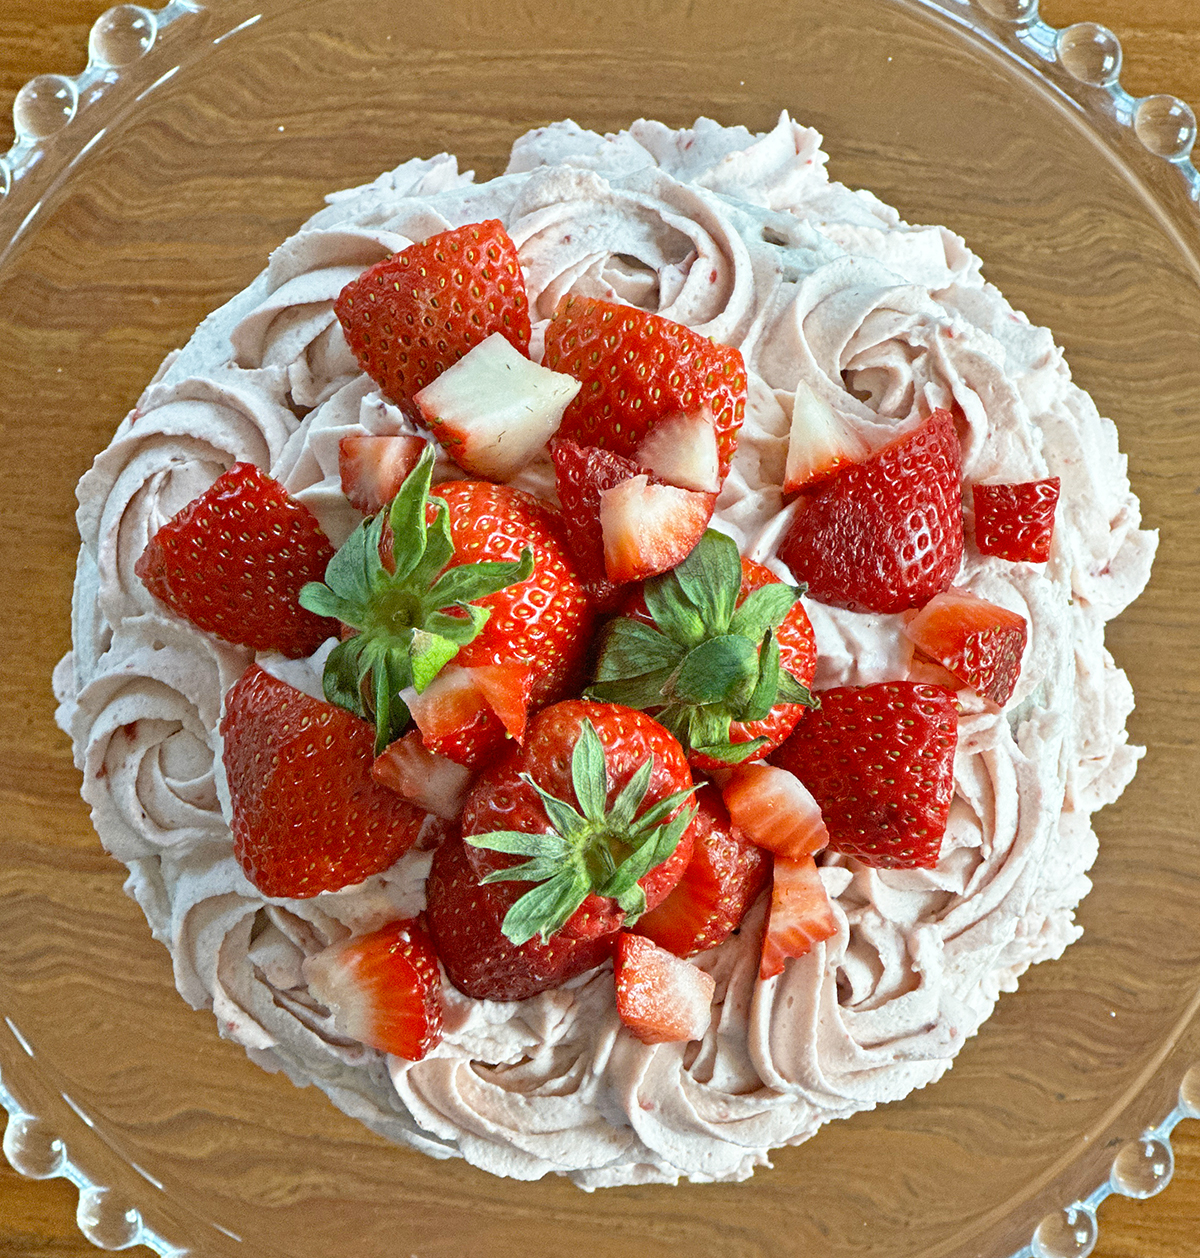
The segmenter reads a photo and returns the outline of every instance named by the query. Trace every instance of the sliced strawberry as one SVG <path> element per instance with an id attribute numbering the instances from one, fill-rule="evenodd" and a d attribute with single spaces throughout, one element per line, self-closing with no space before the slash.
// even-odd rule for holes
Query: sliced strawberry
<path id="1" fill-rule="evenodd" d="M 671 485 L 651 484 L 646 475 L 638 475 L 602 492 L 600 496 L 600 520 L 606 574 L 609 580 L 618 584 L 646 579 L 675 567 L 689 555 L 703 535 L 713 514 L 717 495 L 681 489 Z"/>
<path id="2" fill-rule="evenodd" d="M 505 664 L 487 664 L 467 669 L 453 664 L 441 672 L 421 694 L 408 697 L 408 707 L 428 750 L 469 768 L 479 767 L 491 757 L 500 745 L 494 732 L 498 725 L 502 733 L 520 742 L 523 738 L 536 673 L 531 664 L 521 661 Z"/>
<path id="3" fill-rule="evenodd" d="M 828 846 L 829 833 L 816 800 L 793 773 L 774 765 L 751 763 L 734 767 L 721 791 L 733 822 L 758 846 L 792 860 L 815 854 Z"/>
<path id="4" fill-rule="evenodd" d="M 426 748 L 419 731 L 412 731 L 388 746 L 373 762 L 371 776 L 378 783 L 419 807 L 446 820 L 453 820 L 458 817 L 472 778 L 471 770 Z"/>
<path id="5" fill-rule="evenodd" d="M 711 975 L 638 934 L 620 932 L 614 952 L 614 977 L 617 1011 L 622 1022 L 636 1038 L 647 1044 L 694 1041 L 702 1037 L 710 1025 L 715 981 Z"/>
<path id="6" fill-rule="evenodd" d="M 962 682 L 982 696 L 1002 706 L 1011 698 L 1018 679 L 1027 638 L 1027 622 L 1023 616 L 964 591 L 952 588 L 936 596 L 906 622 L 903 631 L 925 655 L 943 666 Z"/>
<path id="7" fill-rule="evenodd" d="M 370 934 L 332 945 L 303 961 L 303 974 L 313 995 L 332 1012 L 335 1028 L 342 1034 L 381 1051 L 412 1061 L 420 1060 L 442 1039 L 441 976 L 431 938 L 416 919 L 396 921 Z"/>
<path id="8" fill-rule="evenodd" d="M 809 789 L 819 805 L 830 835 L 829 849 L 857 857 L 868 865 L 889 868 L 933 867 L 937 863 L 954 789 L 954 765 L 958 719 L 954 692 L 946 688 L 903 681 L 859 687 L 842 687 L 820 691 L 821 707 L 805 715 L 793 734 L 771 757 L 773 763 L 792 772 Z"/>
<path id="9" fill-rule="evenodd" d="M 690 956 L 721 944 L 740 924 L 743 916 L 770 879 L 771 857 L 761 848 L 751 842 L 731 820 L 718 791 L 708 783 L 696 791 L 697 816 L 695 821 L 692 855 L 680 881 L 663 902 L 640 918 L 635 930 L 678 956 Z"/>
<path id="10" fill-rule="evenodd" d="M 519 350 L 527 353 L 530 337 L 529 306 L 516 249 L 499 220 L 490 220 L 441 232 L 372 266 L 343 289 L 334 306 L 348 345 L 362 368 L 392 401 L 412 413 L 415 394 L 492 333 L 500 332 Z"/>
<path id="11" fill-rule="evenodd" d="M 960 452 L 953 415 L 941 409 L 916 431 L 893 443 L 866 461 L 846 467 L 799 499 L 801 503 L 778 552 L 797 579 L 807 583 L 810 598 L 858 611 L 897 612 L 920 605 L 949 586 L 957 573 L 963 551 Z"/>
<path id="12" fill-rule="evenodd" d="M 566 438 L 558 437 L 551 443 L 551 454 L 554 463 L 564 531 L 582 574 L 587 580 L 607 582 L 600 522 L 601 493 L 641 473 L 643 469 L 634 461 L 597 446 L 583 447 Z"/>
<path id="13" fill-rule="evenodd" d="M 414 403 L 423 420 L 457 464 L 473 474 L 499 480 L 508 479 L 532 460 L 557 430 L 565 408 L 582 387 L 576 379 L 532 362 L 500 333 L 495 333 L 474 347 L 415 396 Z"/>
<path id="14" fill-rule="evenodd" d="M 869 457 L 870 451 L 866 441 L 843 421 L 827 403 L 818 397 L 806 382 L 801 381 L 797 387 L 794 399 L 783 490 L 786 496 L 826 479 L 849 464 L 863 462 Z"/>
<path id="15" fill-rule="evenodd" d="M 807 856 L 793 861 L 776 855 L 773 866 L 771 900 L 762 946 L 759 977 L 765 980 L 782 973 L 786 959 L 803 957 L 818 943 L 837 933 L 836 917 L 813 857 Z"/>
<path id="16" fill-rule="evenodd" d="M 136 563 L 135 571 L 153 596 L 197 627 L 227 641 L 261 650 L 277 650 L 293 658 L 311 654 L 326 638 L 338 635 L 337 621 L 313 614 L 298 603 L 299 592 L 308 582 L 321 580 L 335 552 L 308 508 L 290 497 L 280 484 L 249 463 L 237 463 L 157 531 Z"/>
<path id="17" fill-rule="evenodd" d="M 537 934 L 517 945 L 504 934 L 503 923 L 516 902 L 533 888 L 529 882 L 506 881 L 481 885 L 460 838 L 452 836 L 437 847 L 426 884 L 427 922 L 439 957 L 451 982 L 464 994 L 476 999 L 519 1000 L 559 985 L 601 964 L 611 955 L 612 935 L 593 939 L 575 939 L 558 932 L 545 941 Z"/>
<path id="18" fill-rule="evenodd" d="M 565 413 L 559 433 L 583 445 L 603 446 L 620 455 L 633 456 L 651 428 L 676 412 L 693 413 L 706 408 L 713 418 L 720 454 L 719 476 L 723 482 L 732 461 L 745 409 L 747 378 L 741 353 L 734 348 L 718 345 L 677 323 L 636 308 L 584 297 L 566 296 L 559 303 L 546 331 L 544 363 L 550 368 L 571 374 L 584 386 Z"/>
<path id="19" fill-rule="evenodd" d="M 420 436 L 409 434 L 381 435 L 347 434 L 339 440 L 339 472 L 343 494 L 354 507 L 365 514 L 373 514 L 392 501 L 410 472 L 414 469 L 428 443 Z"/>
<path id="20" fill-rule="evenodd" d="M 637 448 L 636 459 L 642 468 L 667 483 L 692 491 L 718 493 L 721 487 L 720 458 L 715 427 L 710 412 L 703 410 L 689 413 L 681 412 L 666 417 L 657 422 Z"/>
<path id="21" fill-rule="evenodd" d="M 373 732 L 370 725 L 336 706 L 313 699 L 253 664 L 227 693 L 221 728 L 224 764 L 231 799 L 234 852 L 247 877 L 267 897 L 305 898 L 351 885 L 392 866 L 416 841 L 424 813 L 374 781 L 371 775 Z"/>
<path id="22" fill-rule="evenodd" d="M 972 489 L 975 514 L 975 539 L 979 552 L 1018 562 L 1042 563 L 1049 559 L 1054 527 L 1055 513 L 1060 491 L 1060 478 L 1054 477 L 1038 481 L 1006 484 L 976 484 Z"/>
<path id="23" fill-rule="evenodd" d="M 517 662 L 479 665 L 467 670 L 490 708 L 499 719 L 508 735 L 519 743 L 523 742 L 528 716 L 531 696 L 534 690 L 536 669 L 532 663 L 522 660 Z"/>

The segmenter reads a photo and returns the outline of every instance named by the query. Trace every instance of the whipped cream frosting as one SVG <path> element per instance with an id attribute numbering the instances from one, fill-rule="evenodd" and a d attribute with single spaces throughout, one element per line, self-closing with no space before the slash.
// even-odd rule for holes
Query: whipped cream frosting
<path id="1" fill-rule="evenodd" d="M 937 1079 L 1027 966 L 1056 956 L 1080 933 L 1072 918 L 1097 849 L 1089 815 L 1121 794 L 1142 752 L 1125 739 L 1133 692 L 1104 647 L 1104 626 L 1146 583 L 1157 537 L 1143 530 L 1113 426 L 1073 382 L 1060 350 L 982 278 L 979 259 L 947 228 L 910 226 L 876 197 L 829 181 L 819 135 L 786 117 L 762 136 L 702 119 L 689 131 L 644 121 L 606 137 L 564 121 L 517 140 L 505 175 L 478 186 L 448 155 L 408 162 L 369 185 L 329 196 L 327 206 L 271 255 L 268 268 L 170 357 L 81 483 L 72 651 L 54 673 L 60 724 L 71 736 L 95 825 L 107 849 L 130 869 L 126 886 L 171 954 L 178 990 L 264 1067 L 321 1087 L 339 1107 L 387 1137 L 437 1157 L 460 1156 L 499 1176 L 569 1175 L 579 1186 L 745 1179 L 776 1147 L 805 1140 L 827 1121 L 898 1098 Z M 154 602 L 133 571 L 151 535 L 237 459 L 257 463 L 311 508 L 336 546 L 361 520 L 341 495 L 337 454 L 341 435 L 414 430 L 359 370 L 332 311 L 339 290 L 366 267 L 432 232 L 500 217 L 519 250 L 531 304 L 535 359 L 552 309 L 569 292 L 635 304 L 742 350 L 750 381 L 745 427 L 713 524 L 785 577 L 774 551 L 790 517 L 780 494 L 794 392 L 803 381 L 877 449 L 939 405 L 962 408 L 965 481 L 1027 481 L 1057 475 L 1063 483 L 1053 553 L 1046 565 L 1016 564 L 967 551 L 955 584 L 1025 616 L 1030 634 L 1017 691 L 1003 713 L 963 689 L 953 802 L 941 860 L 934 870 L 879 870 L 831 853 L 820 870 L 837 915 L 838 933 L 767 982 L 757 978 L 763 900 L 729 941 L 694 959 L 716 979 L 714 1020 L 702 1042 L 643 1045 L 620 1026 L 609 965 L 523 1002 L 473 1001 L 445 984 L 445 1039 L 421 1062 L 400 1061 L 342 1037 L 304 984 L 301 961 L 328 944 L 422 909 L 430 853 L 415 850 L 365 884 L 306 900 L 268 900 L 247 881 L 233 855 L 217 730 L 223 695 L 254 656 L 196 631 Z M 896 617 L 851 613 L 805 600 L 818 637 L 817 688 L 904 678 L 911 658 Z M 262 666 L 319 698 L 322 654 L 307 662 L 260 655 Z M 515 482 L 552 497 L 553 471 L 542 457 Z M 443 459 L 437 476 L 462 475 Z"/>

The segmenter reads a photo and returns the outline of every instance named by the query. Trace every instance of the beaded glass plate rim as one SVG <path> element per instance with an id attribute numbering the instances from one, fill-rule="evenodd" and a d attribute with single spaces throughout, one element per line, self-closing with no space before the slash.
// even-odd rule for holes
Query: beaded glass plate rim
<path id="1" fill-rule="evenodd" d="M 1200 210 L 1200 172 L 1191 159 L 1197 136 L 1197 116 L 1187 103 L 1165 93 L 1135 98 L 1121 85 L 1122 51 L 1116 35 L 1097 23 L 1081 22 L 1059 29 L 1040 18 L 1037 0 L 914 0 L 921 5 L 994 42 L 1035 73 L 1055 70 L 1055 85 L 1086 113 L 1103 116 L 1132 133 L 1148 154 L 1176 172 L 1191 203 Z M 0 161 L 0 256 L 8 250 L 31 224 L 41 203 L 35 204 L 15 231 L 7 228 L 5 209 L 14 189 L 47 155 L 47 146 L 102 97 L 125 86 L 122 72 L 151 55 L 164 29 L 205 11 L 199 0 L 172 0 L 158 9 L 121 3 L 103 13 L 90 30 L 88 66 L 76 77 L 43 73 L 18 91 L 13 110 L 16 140 Z M 1174 1166 L 1170 1135 L 1183 1118 L 1200 1118 L 1200 1062 L 1184 1074 L 1173 1110 L 1159 1123 L 1117 1150 L 1108 1178 L 1091 1193 L 1046 1216 L 1014 1258 L 1088 1258 L 1098 1238 L 1097 1208 L 1112 1193 L 1142 1200 L 1157 1194 L 1170 1182 Z M 80 1191 L 76 1218 L 83 1236 L 99 1247 L 118 1250 L 141 1244 L 165 1258 L 179 1258 L 188 1253 L 147 1226 L 138 1210 L 95 1179 L 72 1156 L 64 1136 L 47 1131 L 45 1121 L 25 1108 L 0 1077 L 0 1103 L 9 1114 L 2 1147 L 13 1169 L 32 1179 L 66 1178 Z M 35 1052 L 9 1017 L 3 1018 L 8 1033 L 30 1059 Z M 218 37 L 217 43 L 257 23 L 255 16 Z M 98 131 L 71 159 L 72 165 L 101 137 Z M 163 83 L 179 69 L 176 64 L 141 93 Z M 37 1165 L 36 1148 L 50 1155 Z"/>

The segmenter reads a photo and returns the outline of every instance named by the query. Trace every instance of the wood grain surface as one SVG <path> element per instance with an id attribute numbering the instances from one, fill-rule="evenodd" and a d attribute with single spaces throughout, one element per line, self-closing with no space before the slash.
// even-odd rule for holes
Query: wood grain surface
<path id="1" fill-rule="evenodd" d="M 1086 19 L 1103 23 L 1118 35 L 1125 51 L 1124 83 L 1135 96 L 1167 91 L 1200 106 L 1200 0 L 1042 0 L 1041 11 L 1045 19 L 1059 26 Z M 1176 1166 L 1173 1181 L 1159 1197 L 1145 1203 L 1112 1196 L 1100 1209 L 1101 1237 L 1094 1258 L 1197 1258 L 1200 1254 L 1200 1122 L 1184 1122 L 1175 1133 Z M 77 73 L 84 68 L 89 28 L 108 5 L 102 0 L 0 0 L 0 150 L 7 148 L 12 136 L 9 108 L 18 89 L 33 76 L 46 72 Z M 64 1180 L 32 1181 L 20 1177 L 0 1158 L 0 1256 L 82 1258 L 96 1252 L 80 1235 L 75 1220 L 77 1191 Z M 631 6 L 636 0 L 614 0 Z"/>

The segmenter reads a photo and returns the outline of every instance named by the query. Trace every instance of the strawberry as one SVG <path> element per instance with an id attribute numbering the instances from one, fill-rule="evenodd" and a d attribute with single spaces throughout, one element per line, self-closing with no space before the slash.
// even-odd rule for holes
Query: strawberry
<path id="1" fill-rule="evenodd" d="M 1027 622 L 1023 616 L 964 591 L 952 588 L 936 596 L 905 622 L 903 631 L 926 656 L 942 666 L 981 696 L 1003 706 L 1011 697 L 1018 679 L 1027 638 Z"/>
<path id="2" fill-rule="evenodd" d="M 702 1037 L 711 1023 L 715 981 L 711 975 L 638 934 L 620 932 L 614 951 L 614 980 L 618 1015 L 625 1026 L 637 1039 L 647 1044 L 696 1041 Z"/>
<path id="3" fill-rule="evenodd" d="M 624 584 L 657 575 L 677 566 L 690 554 L 704 533 L 713 514 L 716 495 L 685 490 L 671 485 L 651 484 L 646 475 L 639 475 L 601 492 L 600 519 L 606 577 L 615 584 Z"/>
<path id="4" fill-rule="evenodd" d="M 519 742 L 523 740 L 535 675 L 534 666 L 524 661 L 465 668 L 453 664 L 444 669 L 420 695 L 407 699 L 411 714 L 429 751 L 470 768 L 477 768 L 491 757 L 497 746 L 497 719 L 501 736 L 505 734 Z"/>
<path id="5" fill-rule="evenodd" d="M 1008 484 L 974 484 L 972 491 L 975 516 L 975 537 L 977 547 L 981 553 L 1000 557 L 1011 561 L 1040 563 L 1048 560 L 1053 536 L 1055 513 L 1060 491 L 1060 478 L 1055 477 L 1037 481 Z"/>
<path id="6" fill-rule="evenodd" d="M 464 842 L 455 834 L 437 847 L 426 884 L 427 924 L 448 979 L 464 994 L 477 999 L 520 1000 L 558 985 L 601 964 L 611 953 L 612 935 L 588 939 L 569 938 L 560 932 L 545 941 L 536 933 L 522 944 L 514 944 L 503 931 L 503 924 L 515 903 L 532 888 L 530 883 L 511 881 L 481 884 L 468 859 Z"/>
<path id="7" fill-rule="evenodd" d="M 807 688 L 816 666 L 815 638 L 797 588 L 781 582 L 765 567 L 740 558 L 734 541 L 710 529 L 687 559 L 674 570 L 648 581 L 625 605 L 624 616 L 607 626 L 589 696 L 649 711 L 683 743 L 695 768 L 711 769 L 765 755 L 787 737 L 813 699 Z"/>
<path id="8" fill-rule="evenodd" d="M 705 410 L 689 414 L 682 411 L 659 420 L 637 447 L 636 458 L 643 468 L 666 483 L 698 492 L 719 493 L 721 486 L 720 457 L 715 428 L 711 415 Z"/>
<path id="9" fill-rule="evenodd" d="M 771 860 L 767 852 L 750 841 L 732 821 L 718 791 L 708 783 L 697 790 L 692 856 L 679 883 L 661 903 L 642 916 L 637 922 L 636 931 L 678 956 L 690 956 L 719 945 L 738 927 L 746 911 L 770 879 Z"/>
<path id="10" fill-rule="evenodd" d="M 790 738 L 773 754 L 771 762 L 794 773 L 818 801 L 828 830 L 830 850 L 854 856 L 868 865 L 887 868 L 931 868 L 937 863 L 954 789 L 954 758 L 957 741 L 957 713 L 954 692 L 943 687 L 905 682 L 890 682 L 861 687 L 843 687 L 821 691 L 821 709 L 807 714 Z"/>
<path id="11" fill-rule="evenodd" d="M 407 434 L 384 435 L 348 434 L 340 438 L 338 461 L 342 492 L 353 506 L 365 514 L 372 514 L 391 502 L 407 477 L 416 465 L 427 444 L 423 437 Z"/>
<path id="12" fill-rule="evenodd" d="M 736 766 L 723 786 L 722 795 L 734 823 L 758 846 L 793 861 L 815 854 L 827 846 L 829 835 L 819 805 L 795 775 L 775 765 L 752 763 Z"/>
<path id="13" fill-rule="evenodd" d="M 744 415 L 747 387 L 746 371 L 740 350 L 715 344 L 682 325 L 634 307 L 569 295 L 560 301 L 546 330 L 544 364 L 579 379 L 584 386 L 565 413 L 558 433 L 583 445 L 603 446 L 622 456 L 633 456 L 649 431 L 660 421 L 679 412 L 690 414 L 707 411 L 714 422 L 720 456 L 719 476 L 723 482 L 732 461 Z"/>
<path id="14" fill-rule="evenodd" d="M 312 994 L 331 1011 L 337 1032 L 382 1051 L 412 1061 L 420 1060 L 441 1040 L 442 1016 L 440 997 L 442 979 L 431 939 L 417 919 L 395 921 L 374 932 L 331 945 L 303 962 L 303 974 Z"/>
<path id="15" fill-rule="evenodd" d="M 578 671 L 590 637 L 593 607 L 577 576 L 555 517 L 535 498 L 507 486 L 474 481 L 448 481 L 430 490 L 434 450 L 429 446 L 387 510 L 357 528 L 329 565 L 324 585 L 310 584 L 300 593 L 303 606 L 338 619 L 355 631 L 332 650 L 325 668 L 324 689 L 327 699 L 376 722 L 377 754 L 402 734 L 411 714 L 401 692 L 422 694 L 449 662 L 466 669 L 519 666 L 534 669 L 528 702 L 537 707 L 566 688 Z M 470 765 L 479 764 L 502 745 L 506 729 L 497 713 L 475 698 L 478 719 L 469 737 L 470 753 L 457 757 Z M 450 744 L 430 748 L 451 754 Z M 523 715 L 509 711 L 510 723 Z"/>
<path id="16" fill-rule="evenodd" d="M 415 842 L 424 812 L 371 780 L 372 732 L 368 724 L 333 705 L 316 700 L 252 665 L 227 692 L 220 729 L 224 744 L 223 760 L 231 798 L 234 852 L 247 877 L 267 897 L 305 898 L 351 885 L 392 866 Z"/>
<path id="17" fill-rule="evenodd" d="M 441 232 L 378 263 L 343 288 L 334 307 L 349 346 L 363 371 L 398 405 L 413 414 L 415 395 L 490 334 L 501 332 L 519 350 L 527 354 L 530 337 L 529 306 L 516 249 L 499 220 L 490 220 Z"/>
<path id="18" fill-rule="evenodd" d="M 765 980 L 782 973 L 786 959 L 805 956 L 814 945 L 837 934 L 837 921 L 813 857 L 808 855 L 795 861 L 776 855 L 773 865 L 771 898 L 761 951 L 760 978 Z"/>
<path id="19" fill-rule="evenodd" d="M 462 829 L 472 867 L 489 882 L 519 879 L 538 884 L 508 912 L 503 931 L 517 945 L 539 933 L 544 940 L 560 930 L 572 937 L 593 937 L 614 931 L 663 900 L 679 880 L 691 856 L 693 810 L 682 806 L 694 787 L 686 760 L 676 740 L 650 717 L 617 705 L 570 700 L 549 707 L 532 719 L 524 745 L 482 773 L 463 805 Z"/>
<path id="20" fill-rule="evenodd" d="M 917 430 L 899 439 L 867 460 L 844 468 L 799 499 L 799 506 L 778 553 L 797 579 L 807 582 L 811 598 L 857 611 L 896 612 L 920 605 L 949 586 L 959 567 L 963 550 L 960 450 L 952 414 L 941 409 Z"/>
<path id="21" fill-rule="evenodd" d="M 427 749 L 419 731 L 412 731 L 390 744 L 374 761 L 371 770 L 373 780 L 424 810 L 446 820 L 455 820 L 459 816 L 472 776 L 471 771 L 454 761 Z"/>
<path id="22" fill-rule="evenodd" d="M 870 455 L 866 442 L 837 415 L 829 404 L 817 396 L 803 379 L 797 386 L 794 397 L 783 489 L 785 495 L 790 496 L 802 488 L 826 479 L 845 466 L 866 460 Z"/>
<path id="23" fill-rule="evenodd" d="M 249 463 L 236 463 L 199 496 L 159 529 L 135 564 L 135 573 L 160 602 L 201 629 L 227 641 L 259 650 L 277 650 L 293 658 L 311 654 L 325 639 L 338 633 L 337 623 L 310 612 L 299 605 L 298 596 L 305 583 L 322 577 L 335 552 L 308 508 L 290 497 L 280 484 Z"/>

